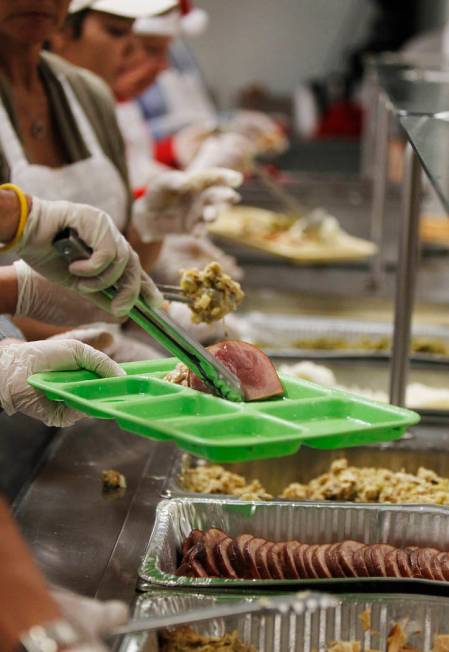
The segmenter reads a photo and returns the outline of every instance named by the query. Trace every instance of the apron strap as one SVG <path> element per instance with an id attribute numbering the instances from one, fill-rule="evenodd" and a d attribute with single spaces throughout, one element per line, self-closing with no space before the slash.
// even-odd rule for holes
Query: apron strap
<path id="1" fill-rule="evenodd" d="M 14 166 L 28 163 L 25 153 L 20 140 L 14 128 L 2 101 L 0 99 L 0 142 L 2 146 L 2 153 L 10 169 Z"/>
<path id="2" fill-rule="evenodd" d="M 61 74 L 58 78 L 65 93 L 69 105 L 88 151 L 93 155 L 105 156 L 102 150 L 95 133 L 89 121 L 72 88 L 65 76 Z"/>

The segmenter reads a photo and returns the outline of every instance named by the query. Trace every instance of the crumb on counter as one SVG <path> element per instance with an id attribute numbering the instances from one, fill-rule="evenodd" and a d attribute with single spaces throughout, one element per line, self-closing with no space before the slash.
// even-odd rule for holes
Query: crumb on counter
<path id="1" fill-rule="evenodd" d="M 102 483 L 103 491 L 113 491 L 121 489 L 126 489 L 127 485 L 125 476 L 118 471 L 113 469 L 107 470 L 102 470 Z"/>
<path id="2" fill-rule="evenodd" d="M 189 306 L 192 312 L 192 322 L 197 323 L 210 323 L 220 320 L 228 314 L 236 310 L 244 298 L 244 294 L 239 283 L 235 281 L 223 271 L 219 263 L 213 261 L 202 271 L 195 269 L 183 270 L 180 282 L 180 286 L 184 294 L 190 301 Z"/>

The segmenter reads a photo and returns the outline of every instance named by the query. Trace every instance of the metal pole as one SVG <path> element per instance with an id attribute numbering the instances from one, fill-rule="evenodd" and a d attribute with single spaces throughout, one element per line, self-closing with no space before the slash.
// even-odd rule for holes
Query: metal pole
<path id="1" fill-rule="evenodd" d="M 414 302 L 418 260 L 420 207 L 421 201 L 421 181 L 422 169 L 415 151 L 410 144 L 407 144 L 405 155 L 405 171 L 403 191 L 401 220 L 399 238 L 398 267 L 396 281 L 396 288 L 390 383 L 390 402 L 397 405 L 404 405 L 408 373 L 412 318 Z"/>
<path id="2" fill-rule="evenodd" d="M 377 101 L 377 109 L 376 113 L 377 119 L 375 150 L 375 161 L 373 191 L 371 219 L 371 239 L 378 247 L 378 252 L 373 258 L 371 262 L 371 269 L 370 286 L 375 289 L 381 285 L 383 279 L 384 269 L 384 263 L 382 255 L 382 251 L 385 211 L 388 171 L 388 146 L 389 140 L 390 108 L 389 101 L 383 92 L 380 92 Z"/>

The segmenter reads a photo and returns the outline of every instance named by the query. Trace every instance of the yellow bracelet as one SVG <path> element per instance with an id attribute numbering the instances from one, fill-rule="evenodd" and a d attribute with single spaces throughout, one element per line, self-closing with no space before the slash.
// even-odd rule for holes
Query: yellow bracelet
<path id="1" fill-rule="evenodd" d="M 26 226 L 29 210 L 28 203 L 24 193 L 17 185 L 10 183 L 7 183 L 0 185 L 0 190 L 10 190 L 15 192 L 20 206 L 20 215 L 19 222 L 16 233 L 13 240 L 2 246 L 0 246 L 0 253 L 3 253 L 15 247 L 22 238 Z"/>

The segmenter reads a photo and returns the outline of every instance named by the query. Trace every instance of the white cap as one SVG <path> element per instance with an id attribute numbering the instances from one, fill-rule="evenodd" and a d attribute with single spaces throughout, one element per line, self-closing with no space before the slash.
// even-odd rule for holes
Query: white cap
<path id="1" fill-rule="evenodd" d="M 71 14 L 86 9 L 102 12 L 124 17 L 138 19 L 138 18 L 161 13 L 169 10 L 177 6 L 177 0 L 72 0 L 68 10 Z"/>
<path id="2" fill-rule="evenodd" d="M 202 9 L 192 7 L 190 0 L 165 0 L 167 6 L 159 11 L 151 10 L 147 16 L 137 19 L 134 25 L 134 32 L 138 34 L 147 35 L 156 35 L 176 37 L 182 33 L 192 37 L 200 34 L 206 29 L 208 22 L 208 14 Z M 162 4 L 163 0 L 159 0 Z"/>

